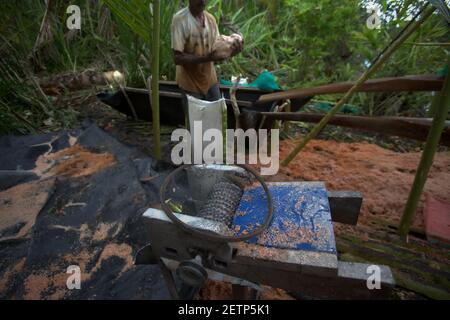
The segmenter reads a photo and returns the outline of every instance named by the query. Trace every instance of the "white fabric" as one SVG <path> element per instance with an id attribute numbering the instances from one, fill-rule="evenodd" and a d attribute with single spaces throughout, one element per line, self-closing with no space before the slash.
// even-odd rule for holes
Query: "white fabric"
<path id="1" fill-rule="evenodd" d="M 198 146 L 202 146 L 203 151 L 207 145 L 212 142 L 204 142 L 203 139 L 204 132 L 209 129 L 218 129 L 222 134 L 222 112 L 225 101 L 223 98 L 219 100 L 211 102 L 198 99 L 189 95 L 187 97 L 188 101 L 189 121 L 190 128 L 191 132 L 191 137 L 192 149 L 195 153 L 195 142 L 197 141 Z M 194 131 L 194 121 L 201 121 L 202 127 L 201 133 Z M 202 144 L 198 143 L 202 140 Z"/>

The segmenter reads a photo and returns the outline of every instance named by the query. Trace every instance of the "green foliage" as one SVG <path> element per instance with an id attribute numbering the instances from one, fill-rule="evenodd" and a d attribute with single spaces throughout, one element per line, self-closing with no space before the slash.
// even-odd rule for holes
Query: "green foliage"
<path id="1" fill-rule="evenodd" d="M 143 69 L 148 76 L 149 66 L 151 58 L 150 56 L 152 43 L 151 39 L 152 29 L 152 16 L 151 12 L 152 4 L 152 0 L 142 0 L 130 2 L 120 2 L 113 0 L 102 0 L 104 4 L 108 7 L 116 18 L 116 22 L 120 33 L 119 37 L 116 39 L 125 56 L 125 70 L 127 70 L 129 84 L 134 85 L 144 86 L 142 74 Z M 163 58 L 160 63 L 163 76 L 169 75 L 173 79 L 175 68 L 172 59 L 172 53 L 170 47 L 171 42 L 170 35 L 170 27 L 173 14 L 180 8 L 181 0 L 164 3 L 161 14 L 161 55 Z M 129 29 L 124 28 L 125 24 Z"/>
<path id="2" fill-rule="evenodd" d="M 411 36 L 407 43 L 401 47 L 382 69 L 377 73 L 376 77 L 383 77 L 422 74 L 437 74 L 445 65 L 446 58 L 450 52 L 447 46 L 423 45 L 429 43 L 446 43 L 450 37 L 450 29 L 443 18 L 435 13 L 416 33 Z M 362 30 L 354 30 L 352 42 L 356 52 L 361 53 L 363 64 L 371 61 L 384 47 L 388 45 L 392 38 L 402 30 L 413 16 L 423 7 L 426 1 L 402 1 L 393 0 L 389 1 L 375 1 L 382 7 L 382 24 L 380 29 L 369 30 L 365 24 Z M 364 111 L 370 115 L 383 115 L 424 116 L 432 98 L 431 93 L 406 93 L 382 94 L 360 94 L 358 99 Z"/>
<path id="3" fill-rule="evenodd" d="M 4 37 L 0 37 L 2 41 L 0 65 L 0 135 L 16 132 L 25 133 L 36 133 L 38 129 L 44 127 L 49 130 L 64 128 L 69 128 L 74 121 L 75 115 L 73 111 L 69 108 L 62 110 L 53 107 L 50 97 L 46 96 L 39 86 L 36 80 L 29 69 L 23 62 L 18 59 L 21 55 Z"/>
<path id="4" fill-rule="evenodd" d="M 401 0 L 349 0 L 345 1 L 323 0 L 208 0 L 208 11 L 216 17 L 221 33 L 228 34 L 241 31 L 245 39 L 244 51 L 231 60 L 217 66 L 220 76 L 226 79 L 239 74 L 254 80 L 265 68 L 275 74 L 283 88 L 304 87 L 339 81 L 355 80 L 378 54 L 421 8 L 425 1 Z M 67 1 L 55 0 L 56 8 L 51 15 L 51 39 L 46 43 L 42 61 L 46 69 L 35 75 L 40 76 L 71 71 L 82 71 L 88 68 L 103 70 L 117 69 L 125 73 L 128 86 L 144 87 L 144 79 L 150 75 L 152 40 L 150 0 L 117 1 L 113 0 L 74 0 L 69 3 L 80 6 L 82 14 L 82 31 L 70 33 L 65 26 Z M 443 68 L 449 51 L 448 45 L 428 45 L 432 43 L 448 43 L 450 32 L 443 18 L 435 14 L 390 60 L 376 77 L 434 73 Z M 6 39 L 0 43 L 0 50 L 5 50 L 6 40 L 14 49 L 14 60 L 8 64 L 31 70 L 28 59 L 34 45 L 45 10 L 44 0 L 5 1 L 0 12 L 0 32 Z M 377 115 L 400 115 L 417 116 L 424 115 L 431 98 L 430 93 L 372 94 L 359 93 L 349 102 L 359 106 L 364 114 Z M 162 1 L 161 14 L 161 25 L 160 72 L 163 79 L 174 80 L 175 68 L 172 57 L 170 28 L 173 15 L 186 4 L 187 0 Z M 27 102 L 4 94 L 15 84 L 14 79 L 1 74 L 2 80 L 2 105 L 15 110 L 15 102 L 23 106 Z M 369 3 L 376 3 L 381 11 L 381 25 L 379 29 L 369 30 L 366 25 L 369 14 L 366 9 Z M 11 114 L 5 115 L 2 109 L 2 124 L 23 129 L 24 123 Z M 315 98 L 336 103 L 340 96 L 330 95 Z M 35 112 L 29 119 L 35 119 L 38 125 L 46 116 L 37 116 Z M 20 81 L 31 76 L 25 71 L 20 71 Z M 53 110 L 52 104 L 39 99 L 49 110 Z M 110 31 L 108 36 L 98 30 L 105 28 Z M 104 15 L 106 8 L 110 10 L 110 15 Z M 18 107 L 19 113 L 26 110 Z"/>
<path id="5" fill-rule="evenodd" d="M 151 29 L 151 19 L 152 17 L 150 9 L 151 1 L 149 0 L 136 0 L 128 2 L 126 1 L 102 0 L 116 16 L 130 28 L 133 32 L 141 37 L 144 42 L 150 45 L 151 39 L 150 33 Z"/>

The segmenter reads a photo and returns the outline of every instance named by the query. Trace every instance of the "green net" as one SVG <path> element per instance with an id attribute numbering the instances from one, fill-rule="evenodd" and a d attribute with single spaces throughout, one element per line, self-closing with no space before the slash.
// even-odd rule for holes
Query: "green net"
<path id="1" fill-rule="evenodd" d="M 271 91 L 281 90 L 281 88 L 277 82 L 277 80 L 275 76 L 270 72 L 266 70 L 260 74 L 252 83 L 248 84 L 242 84 L 238 86 L 257 88 L 261 90 L 268 91 L 273 92 Z M 231 86 L 234 84 L 230 81 L 228 80 L 221 79 L 220 83 L 223 85 L 227 85 Z"/>

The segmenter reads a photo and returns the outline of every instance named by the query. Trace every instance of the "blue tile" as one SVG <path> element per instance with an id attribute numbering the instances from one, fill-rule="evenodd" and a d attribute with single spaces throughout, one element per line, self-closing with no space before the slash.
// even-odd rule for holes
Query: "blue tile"
<path id="1" fill-rule="evenodd" d="M 313 182 L 292 182 L 288 183 L 268 183 L 269 189 L 272 195 L 274 208 L 273 219 L 271 224 L 267 230 L 259 236 L 248 240 L 248 243 L 258 244 L 268 247 L 284 249 L 294 249 L 318 252 L 336 253 L 336 248 L 329 204 L 326 189 L 323 183 Z M 262 224 L 267 211 L 267 203 L 266 196 L 262 187 L 258 186 L 245 191 L 233 222 L 233 227 L 237 234 L 241 235 L 250 232 L 257 226 Z"/>

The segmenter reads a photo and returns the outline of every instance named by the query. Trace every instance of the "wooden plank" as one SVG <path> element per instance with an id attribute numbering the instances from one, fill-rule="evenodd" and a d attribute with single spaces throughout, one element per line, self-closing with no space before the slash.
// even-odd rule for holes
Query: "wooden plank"
<path id="1" fill-rule="evenodd" d="M 413 76 L 395 77 L 374 79 L 366 81 L 357 92 L 389 92 L 412 91 L 440 91 L 443 85 L 444 79 L 433 75 L 421 75 L 419 76 Z M 268 103 L 266 102 L 305 97 L 326 94 L 345 93 L 355 84 L 352 82 L 345 82 L 343 83 L 337 83 L 309 88 L 300 88 L 263 95 L 259 99 L 255 104 Z"/>
<path id="2" fill-rule="evenodd" d="M 348 116 L 344 115 L 336 115 L 330 120 L 329 124 L 339 126 L 352 128 L 364 131 L 374 132 L 387 135 L 391 135 L 408 138 L 420 141 L 426 141 L 433 120 L 424 118 L 381 117 Z M 262 112 L 261 114 L 269 118 L 279 120 L 318 123 L 326 115 L 318 113 L 280 113 Z M 440 143 L 446 146 L 450 146 L 450 122 L 446 120 L 446 125 L 441 135 Z"/>

